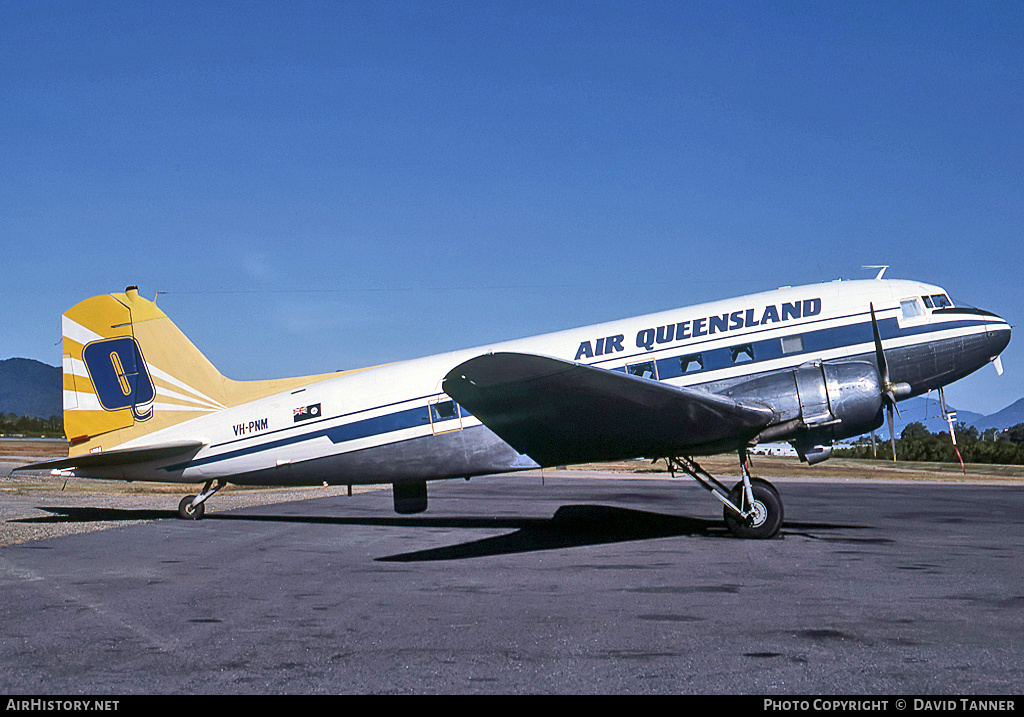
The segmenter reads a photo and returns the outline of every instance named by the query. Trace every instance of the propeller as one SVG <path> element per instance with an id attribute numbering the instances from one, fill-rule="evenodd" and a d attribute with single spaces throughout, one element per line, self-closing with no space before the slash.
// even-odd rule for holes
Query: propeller
<path id="1" fill-rule="evenodd" d="M 899 396 L 909 394 L 911 390 L 910 385 L 905 383 L 893 383 L 890 379 L 887 363 L 884 353 L 873 303 L 870 303 L 870 309 L 877 365 L 880 375 L 882 394 L 886 407 L 890 438 L 894 463 L 896 459 L 896 444 L 894 418 L 894 412 L 899 413 L 896 403 Z"/>

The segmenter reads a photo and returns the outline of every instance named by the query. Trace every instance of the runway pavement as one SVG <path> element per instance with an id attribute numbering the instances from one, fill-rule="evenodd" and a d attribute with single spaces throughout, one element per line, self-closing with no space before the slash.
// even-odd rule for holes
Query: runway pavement
<path id="1" fill-rule="evenodd" d="M 101 695 L 206 693 L 649 693 L 965 695 L 1019 693 L 1024 666 L 1024 496 L 1020 487 L 857 482 L 779 481 L 787 517 L 780 539 L 740 541 L 726 531 L 717 502 L 689 480 L 626 479 L 548 472 L 430 484 L 430 510 L 414 517 L 393 514 L 389 490 L 225 510 L 212 506 L 205 520 L 190 523 L 175 518 L 176 497 L 155 494 L 149 510 L 91 500 L 88 494 L 36 507 L 33 516 L 6 520 L 96 527 L 136 518 L 135 524 L 0 547 L 0 693 Z"/>

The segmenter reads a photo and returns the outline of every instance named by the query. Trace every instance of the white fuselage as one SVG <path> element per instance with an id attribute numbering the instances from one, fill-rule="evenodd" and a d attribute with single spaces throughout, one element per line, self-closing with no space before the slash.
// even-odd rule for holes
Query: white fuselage
<path id="1" fill-rule="evenodd" d="M 627 371 L 678 386 L 723 386 L 756 374 L 788 369 L 812 361 L 829 361 L 874 354 L 869 309 L 874 307 L 886 350 L 909 350 L 943 341 L 1010 331 L 1006 322 L 990 314 L 934 311 L 946 293 L 939 287 L 910 281 L 866 280 L 793 287 L 386 365 L 348 374 L 192 419 L 117 447 L 199 439 L 204 445 L 194 457 L 135 467 L 132 479 L 193 482 L 215 478 L 265 484 L 376 483 L 449 477 L 537 467 L 531 460 L 516 454 L 442 392 L 442 380 L 452 368 L 469 359 L 490 352 L 511 351 L 544 355 L 611 370 Z M 913 387 L 916 394 L 931 388 L 923 378 Z M 125 477 L 107 468 L 95 477 Z"/>

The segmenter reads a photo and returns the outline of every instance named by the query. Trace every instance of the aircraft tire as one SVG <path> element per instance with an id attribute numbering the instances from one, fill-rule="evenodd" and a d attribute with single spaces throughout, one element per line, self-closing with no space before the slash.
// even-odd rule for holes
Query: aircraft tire
<path id="1" fill-rule="evenodd" d="M 727 526 L 734 535 L 741 538 L 768 539 L 777 535 L 783 523 L 783 506 L 779 493 L 771 483 L 759 478 L 750 478 L 755 504 L 756 513 L 745 520 L 728 507 L 724 507 L 724 518 Z M 728 499 L 739 506 L 744 499 L 744 487 L 741 480 L 730 492 Z"/>
<path id="2" fill-rule="evenodd" d="M 202 518 L 205 512 L 205 503 L 201 503 L 193 508 L 189 508 L 190 503 L 195 499 L 195 495 L 190 495 L 183 498 L 179 504 L 178 510 L 180 518 L 188 520 L 198 520 Z"/>

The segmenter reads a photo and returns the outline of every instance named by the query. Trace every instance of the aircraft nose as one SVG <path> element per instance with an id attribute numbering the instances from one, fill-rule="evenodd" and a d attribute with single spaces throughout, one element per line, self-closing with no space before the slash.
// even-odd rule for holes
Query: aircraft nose
<path id="1" fill-rule="evenodd" d="M 1011 328 L 1008 322 L 993 313 L 990 320 L 986 324 L 988 353 L 993 358 L 997 357 L 1007 346 L 1011 337 Z"/>

